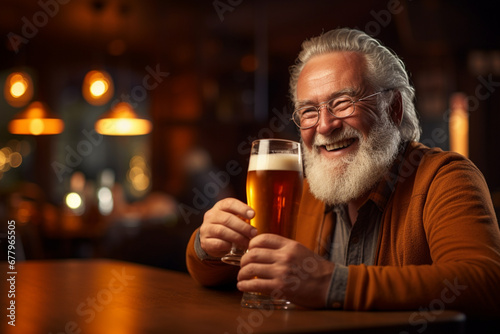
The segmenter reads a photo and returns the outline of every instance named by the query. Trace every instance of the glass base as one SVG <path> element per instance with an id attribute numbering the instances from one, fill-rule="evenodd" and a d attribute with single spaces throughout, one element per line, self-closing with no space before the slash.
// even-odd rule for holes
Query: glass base
<path id="1" fill-rule="evenodd" d="M 241 307 L 252 308 L 256 308 L 270 310 L 278 310 L 295 309 L 296 307 L 294 304 L 287 300 L 283 299 L 274 299 L 267 295 L 260 293 L 248 292 L 244 292 L 241 302 Z"/>
<path id="2" fill-rule="evenodd" d="M 234 254 L 228 253 L 230 254 L 227 254 L 221 258 L 221 261 L 227 264 L 233 265 L 236 266 L 240 266 L 241 257 L 242 256 L 238 254 Z"/>

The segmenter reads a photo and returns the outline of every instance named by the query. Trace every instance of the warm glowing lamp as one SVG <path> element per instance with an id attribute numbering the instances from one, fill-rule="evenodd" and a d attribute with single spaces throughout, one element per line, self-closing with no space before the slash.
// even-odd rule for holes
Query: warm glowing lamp
<path id="1" fill-rule="evenodd" d="M 30 101 L 33 96 L 33 85 L 31 77 L 27 73 L 23 72 L 13 72 L 7 77 L 4 88 L 4 96 L 6 100 L 11 106 L 16 107 L 21 107 L 25 105 Z"/>
<path id="2" fill-rule="evenodd" d="M 469 153 L 469 116 L 467 108 L 467 98 L 465 94 L 461 93 L 456 93 L 451 96 L 450 103 L 449 133 L 450 135 L 450 150 L 457 152 L 467 157 Z"/>
<path id="3" fill-rule="evenodd" d="M 114 87 L 113 82 L 111 76 L 107 72 L 101 71 L 92 70 L 86 74 L 83 82 L 82 89 L 82 94 L 86 101 L 93 105 L 102 105 L 106 103 L 110 100 L 113 95 L 114 91 Z"/>
<path id="4" fill-rule="evenodd" d="M 106 135 L 123 136 L 142 135 L 150 133 L 152 128 L 152 123 L 148 120 L 139 118 L 131 106 L 131 105 L 125 102 L 120 102 L 113 108 L 96 121 L 95 126 L 96 131 L 101 134 Z"/>
<path id="5" fill-rule="evenodd" d="M 30 104 L 26 109 L 14 116 L 14 118 L 9 122 L 8 129 L 12 134 L 33 135 L 45 135 L 58 134 L 62 132 L 64 128 L 64 122 L 59 118 L 58 118 L 50 112 L 45 104 L 41 102 L 35 101 Z"/>

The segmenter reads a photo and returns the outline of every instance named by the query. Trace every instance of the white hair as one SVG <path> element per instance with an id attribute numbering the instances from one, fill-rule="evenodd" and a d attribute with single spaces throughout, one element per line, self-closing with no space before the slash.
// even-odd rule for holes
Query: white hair
<path id="1" fill-rule="evenodd" d="M 319 55 L 337 51 L 356 52 L 364 56 L 367 66 L 366 81 L 376 90 L 392 89 L 391 91 L 378 97 L 378 107 L 380 111 L 386 110 L 390 107 L 397 91 L 401 94 L 403 113 L 402 120 L 398 129 L 401 135 L 401 140 L 408 141 L 419 141 L 421 130 L 413 101 L 415 94 L 404 65 L 401 59 L 378 41 L 365 33 L 354 29 L 343 28 L 329 31 L 311 39 L 304 41 L 296 62 L 290 69 L 290 94 L 294 106 L 296 102 L 297 81 L 304 66 L 312 57 Z"/>

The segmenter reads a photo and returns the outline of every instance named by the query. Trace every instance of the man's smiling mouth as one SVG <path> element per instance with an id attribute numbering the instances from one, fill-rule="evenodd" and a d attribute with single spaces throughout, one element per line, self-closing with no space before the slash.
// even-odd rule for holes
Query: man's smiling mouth
<path id="1" fill-rule="evenodd" d="M 342 140 L 335 143 L 324 145 L 325 149 L 330 152 L 331 151 L 335 151 L 343 149 L 348 147 L 354 143 L 356 139 L 355 138 L 351 138 L 351 139 Z"/>

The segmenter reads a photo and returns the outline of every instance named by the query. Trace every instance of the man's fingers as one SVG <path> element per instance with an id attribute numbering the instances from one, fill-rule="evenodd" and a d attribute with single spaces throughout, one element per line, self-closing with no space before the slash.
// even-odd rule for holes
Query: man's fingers
<path id="1" fill-rule="evenodd" d="M 232 243 L 219 239 L 215 238 L 207 238 L 203 241 L 200 241 L 203 249 L 209 249 L 211 250 L 212 256 L 220 257 L 228 253 L 232 246 Z"/>
<path id="2" fill-rule="evenodd" d="M 249 249 L 256 248 L 278 249 L 281 248 L 286 245 L 286 243 L 290 240 L 286 238 L 276 234 L 272 234 L 266 233 L 267 234 L 262 234 L 257 236 L 251 240 L 249 245 Z"/>
<path id="3" fill-rule="evenodd" d="M 249 224 L 248 220 L 253 217 L 254 213 L 249 206 L 242 202 L 237 200 L 228 198 L 217 202 L 215 206 L 205 214 L 204 221 L 213 223 L 211 225 L 222 225 L 244 236 L 249 239 L 253 237 L 257 234 L 257 230 Z M 220 233 L 222 230 L 217 230 L 213 233 Z M 214 236 L 223 237 L 222 233 Z"/>
<path id="4" fill-rule="evenodd" d="M 237 281 L 252 280 L 256 278 L 265 279 L 270 279 L 280 275 L 280 269 L 275 267 L 271 264 L 266 264 L 252 263 L 240 268 L 237 279 L 239 280 Z"/>
<path id="5" fill-rule="evenodd" d="M 227 198 L 222 200 L 221 200 L 215 204 L 214 208 L 240 216 L 244 219 L 250 219 L 254 217 L 255 213 L 253 209 L 246 204 L 240 201 L 233 198 Z"/>
<path id="6" fill-rule="evenodd" d="M 241 260 L 240 266 L 243 267 L 248 264 L 251 263 L 263 263 L 270 264 L 275 262 L 274 258 L 272 257 L 272 253 L 268 251 L 270 250 L 259 248 L 252 248 L 247 251 L 244 255 Z"/>
<path id="7" fill-rule="evenodd" d="M 200 236 L 201 248 L 210 255 L 213 256 L 222 252 L 222 250 L 230 250 L 232 243 L 242 249 L 246 249 L 250 239 L 257 235 L 257 230 L 249 224 L 249 219 L 253 217 L 255 213 L 248 205 L 234 198 L 227 198 L 218 202 L 209 210 L 205 213 L 203 222 L 200 228 Z"/>

